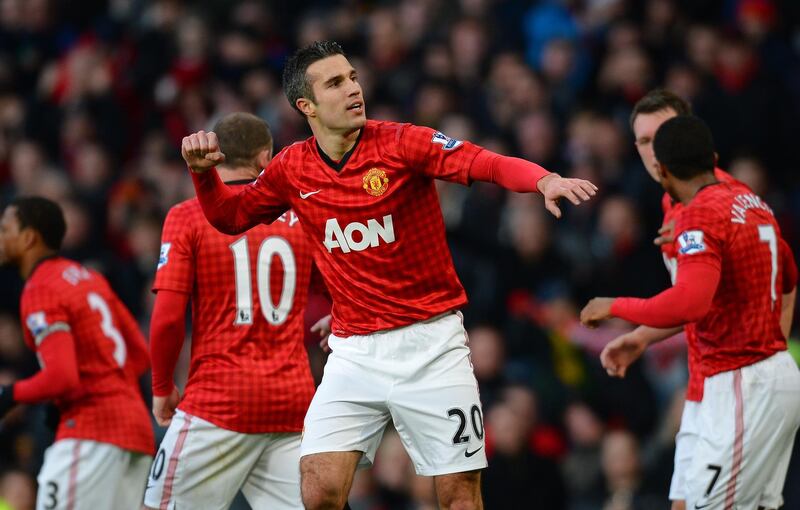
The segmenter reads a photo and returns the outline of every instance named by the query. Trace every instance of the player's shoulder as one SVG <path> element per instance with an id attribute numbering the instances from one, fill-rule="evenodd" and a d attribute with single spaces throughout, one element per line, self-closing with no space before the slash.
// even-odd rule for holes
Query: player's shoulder
<path id="1" fill-rule="evenodd" d="M 86 282 L 99 278 L 104 279 L 100 274 L 87 268 L 78 262 L 67 258 L 55 257 L 41 262 L 34 270 L 25 285 L 22 297 L 23 302 L 46 300 L 52 302 L 56 302 L 68 298 L 68 290 Z"/>

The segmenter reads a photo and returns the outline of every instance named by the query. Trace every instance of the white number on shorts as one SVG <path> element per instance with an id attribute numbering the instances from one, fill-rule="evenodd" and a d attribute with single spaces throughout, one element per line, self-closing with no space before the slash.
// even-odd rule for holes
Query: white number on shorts
<path id="1" fill-rule="evenodd" d="M 98 293 L 90 292 L 87 296 L 87 300 L 90 308 L 100 313 L 101 317 L 100 327 L 104 335 L 110 339 L 115 345 L 113 356 L 115 360 L 120 367 L 124 365 L 127 353 L 124 339 L 118 329 L 114 326 L 111 312 L 105 300 Z"/>
<path id="2" fill-rule="evenodd" d="M 296 286 L 296 262 L 291 246 L 286 239 L 276 236 L 265 238 L 260 247 L 257 258 L 257 282 L 259 299 L 263 316 L 270 324 L 279 325 L 285 322 L 291 312 Z M 237 309 L 234 324 L 241 325 L 248 325 L 253 323 L 252 310 L 252 299 L 250 262 L 247 237 L 244 236 L 230 245 L 234 258 Z M 284 273 L 284 279 L 281 294 L 277 304 L 273 303 L 270 285 L 270 272 L 273 258 L 276 254 L 282 262 Z"/>
<path id="3" fill-rule="evenodd" d="M 465 412 L 458 408 L 453 408 L 447 411 L 449 417 L 457 416 L 459 420 L 459 426 L 452 440 L 453 444 L 461 444 L 469 442 L 470 436 L 464 434 L 467 423 L 467 417 Z M 483 440 L 484 430 L 483 420 L 480 408 L 476 405 L 472 405 L 470 412 L 471 424 L 472 429 L 479 440 Z"/>
<path id="4" fill-rule="evenodd" d="M 776 232 L 772 225 L 758 225 L 759 237 L 762 242 L 768 243 L 771 255 L 771 275 L 770 288 L 773 310 L 777 300 L 776 285 L 778 266 L 778 249 Z"/>

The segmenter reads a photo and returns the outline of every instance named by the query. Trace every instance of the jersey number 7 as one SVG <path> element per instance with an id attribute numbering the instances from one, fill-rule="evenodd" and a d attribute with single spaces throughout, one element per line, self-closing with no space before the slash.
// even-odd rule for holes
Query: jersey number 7
<path id="1" fill-rule="evenodd" d="M 257 257 L 257 283 L 259 299 L 262 313 L 267 322 L 273 325 L 280 325 L 286 321 L 291 311 L 296 287 L 296 266 L 295 257 L 291 247 L 287 240 L 279 236 L 272 236 L 265 239 L 260 246 Z M 233 253 L 236 290 L 236 301 L 237 307 L 234 325 L 248 325 L 253 323 L 251 277 L 250 260 L 247 237 L 243 236 L 229 246 Z M 280 297 L 277 306 L 273 303 L 270 285 L 270 271 L 274 254 L 280 258 L 284 271 L 284 279 Z"/>

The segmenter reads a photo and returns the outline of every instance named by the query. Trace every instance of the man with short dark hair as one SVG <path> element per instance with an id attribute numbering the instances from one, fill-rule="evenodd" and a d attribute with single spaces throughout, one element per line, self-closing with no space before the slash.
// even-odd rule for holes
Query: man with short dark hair
<path id="1" fill-rule="evenodd" d="M 612 365 L 620 365 L 620 357 L 637 357 L 650 345 L 670 337 L 684 330 L 687 339 L 689 376 L 680 428 L 676 437 L 673 474 L 668 497 L 672 502 L 672 510 L 685 510 L 684 498 L 686 479 L 686 471 L 693 455 L 695 442 L 700 432 L 701 425 L 698 421 L 698 408 L 703 395 L 703 379 L 698 364 L 697 342 L 693 324 L 688 324 L 682 328 L 661 329 L 642 326 L 609 342 L 601 354 L 601 360 L 611 376 L 624 377 L 627 365 L 623 365 L 619 370 L 611 369 Z M 656 182 L 660 182 L 653 147 L 653 140 L 658 129 L 664 122 L 679 115 L 691 114 L 691 106 L 685 99 L 665 89 L 654 89 L 637 102 L 630 117 L 630 123 L 634 134 L 636 148 L 648 173 Z M 663 223 L 655 242 L 660 248 L 664 262 L 673 283 L 676 279 L 677 263 L 677 250 L 673 237 L 674 224 L 684 206 L 665 192 L 662 198 Z M 781 321 L 784 334 L 788 337 L 792 319 L 796 290 L 790 285 L 782 300 L 783 306 Z M 780 261 L 784 266 L 784 274 L 789 275 L 795 267 L 794 258 L 786 242 L 780 239 Z M 731 175 L 716 167 L 713 172 L 719 181 L 731 183 L 736 181 Z"/>
<path id="2" fill-rule="evenodd" d="M 153 288 L 156 294 L 150 333 L 153 364 L 153 413 L 160 425 L 169 427 L 151 469 L 145 503 L 150 508 L 178 508 L 227 509 L 240 489 L 252 507 L 285 510 L 301 509 L 299 461 L 302 421 L 315 390 L 304 345 L 304 314 L 312 268 L 311 248 L 293 211 L 286 212 L 272 225 L 259 225 L 238 236 L 219 233 L 205 219 L 196 198 L 172 206 L 163 225 L 161 252 Z M 250 113 L 232 113 L 222 118 L 215 127 L 221 148 L 228 157 L 217 169 L 222 179 L 234 190 L 250 185 L 272 158 L 272 138 L 267 123 Z M 189 376 L 182 399 L 172 379 L 185 334 L 185 311 L 190 300 L 192 305 L 192 345 Z"/>
<path id="3" fill-rule="evenodd" d="M 454 139 L 429 128 L 391 122 L 367 121 L 359 78 L 338 44 L 328 41 L 302 48 L 286 63 L 283 86 L 290 103 L 307 119 L 314 136 L 279 152 L 255 183 L 234 194 L 222 184 L 213 166 L 226 160 L 214 133 L 197 132 L 183 139 L 182 152 L 192 174 L 204 214 L 216 228 L 233 235 L 261 222 L 270 222 L 292 207 L 313 243 L 315 259 L 333 299 L 331 347 L 324 376 L 306 416 L 301 465 L 303 503 L 311 510 L 343 508 L 358 464 L 371 464 L 387 423 L 392 420 L 419 474 L 433 476 L 442 508 L 481 509 L 480 470 L 486 466 L 482 410 L 459 309 L 467 300 L 452 264 L 434 178 L 468 185 L 474 180 L 490 181 L 516 192 L 542 192 L 546 208 L 559 217 L 558 199 L 565 198 L 578 205 L 595 194 L 596 187 L 587 181 L 561 178 L 533 163 L 496 154 L 468 142 Z"/>
<path id="4" fill-rule="evenodd" d="M 714 174 L 715 157 L 711 133 L 702 121 L 693 116 L 677 116 L 663 123 L 654 137 L 656 168 L 663 188 L 684 207 L 676 221 L 677 274 L 674 286 L 652 298 L 594 298 L 581 312 L 581 321 L 590 327 L 611 316 L 657 328 L 670 328 L 693 322 L 699 373 L 705 378 L 703 398 L 697 409 L 697 421 L 705 425 L 700 428 L 685 475 L 684 495 L 687 508 L 751 508 L 776 509 L 782 505 L 781 494 L 796 432 L 800 421 L 800 370 L 786 350 L 786 339 L 781 327 L 782 294 L 787 292 L 787 286 L 796 287 L 796 268 L 779 263 L 780 230 L 770 207 L 741 182 L 721 183 Z M 635 357 L 613 356 L 604 362 L 610 372 L 623 372 Z M 785 267 L 794 274 L 783 275 Z"/>
<path id="5" fill-rule="evenodd" d="M 0 388 L 0 418 L 15 404 L 54 401 L 61 414 L 55 443 L 47 449 L 38 480 L 37 508 L 97 510 L 101 508 L 140 509 L 142 502 L 145 482 L 154 444 L 152 428 L 138 385 L 138 379 L 149 366 L 145 342 L 136 322 L 101 275 L 57 254 L 66 230 L 63 214 L 58 205 L 43 197 L 17 198 L 7 206 L 0 220 L 0 264 L 15 265 L 26 282 L 21 301 L 25 343 L 37 353 L 42 369 L 34 376 Z"/>

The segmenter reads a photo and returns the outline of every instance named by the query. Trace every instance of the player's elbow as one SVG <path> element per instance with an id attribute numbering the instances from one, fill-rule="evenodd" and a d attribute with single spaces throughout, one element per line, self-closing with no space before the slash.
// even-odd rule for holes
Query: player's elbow
<path id="1" fill-rule="evenodd" d="M 59 371 L 56 378 L 53 378 L 58 381 L 53 386 L 55 393 L 54 397 L 65 397 L 80 389 L 80 377 L 76 366 Z"/>
<path id="2" fill-rule="evenodd" d="M 683 303 L 681 315 L 686 318 L 685 323 L 697 322 L 707 315 L 711 308 L 712 302 L 711 298 L 706 299 L 705 296 L 703 299 L 693 300 L 687 300 Z"/>

